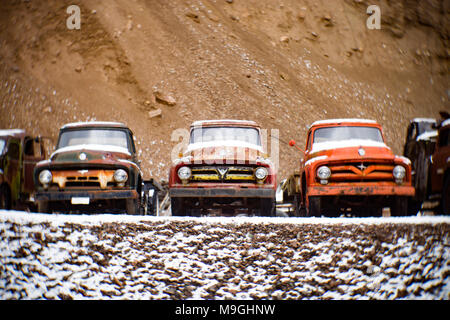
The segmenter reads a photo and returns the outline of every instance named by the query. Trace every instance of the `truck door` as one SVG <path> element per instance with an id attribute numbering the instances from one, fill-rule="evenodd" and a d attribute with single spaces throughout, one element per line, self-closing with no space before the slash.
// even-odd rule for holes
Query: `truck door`
<path id="1" fill-rule="evenodd" d="M 32 193 L 34 190 L 34 185 L 33 174 L 34 168 L 37 163 L 45 158 L 44 149 L 42 143 L 39 139 L 34 138 L 30 137 L 26 137 L 24 141 L 24 150 L 23 171 L 24 183 L 22 192 L 27 193 Z"/>
<path id="2" fill-rule="evenodd" d="M 443 187 L 445 175 L 446 171 L 450 164 L 450 127 L 446 127 L 441 129 L 439 133 L 438 142 L 436 149 L 433 155 L 433 160 L 431 178 L 432 185 L 431 188 L 433 192 L 441 192 Z"/>
<path id="3" fill-rule="evenodd" d="M 9 139 L 6 154 L 6 160 L 4 173 L 8 184 L 11 190 L 11 200 L 16 201 L 19 197 L 20 193 L 21 179 L 21 145 L 20 140 L 15 138 Z"/>

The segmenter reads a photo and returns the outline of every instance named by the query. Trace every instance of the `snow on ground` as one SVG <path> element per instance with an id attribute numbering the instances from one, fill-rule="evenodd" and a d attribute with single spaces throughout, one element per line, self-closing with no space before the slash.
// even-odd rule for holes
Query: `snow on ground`
<path id="1" fill-rule="evenodd" d="M 450 243 L 449 239 L 450 217 L 360 218 L 257 218 L 251 217 L 213 218 L 153 217 L 114 215 L 50 215 L 0 210 L 0 299 L 418 299 L 450 299 Z"/>

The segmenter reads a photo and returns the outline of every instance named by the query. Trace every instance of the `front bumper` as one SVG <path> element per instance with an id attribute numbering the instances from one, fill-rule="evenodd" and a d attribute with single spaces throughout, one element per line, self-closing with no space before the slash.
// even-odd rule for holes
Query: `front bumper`
<path id="1" fill-rule="evenodd" d="M 77 191 L 71 190 L 69 191 L 49 191 L 37 192 L 35 196 L 35 200 L 40 201 L 69 201 L 73 198 L 88 198 L 92 201 L 100 200 L 123 199 L 134 199 L 138 198 L 138 194 L 136 190 L 107 190 L 85 191 Z"/>
<path id="2" fill-rule="evenodd" d="M 403 196 L 412 197 L 415 195 L 415 191 L 414 187 L 410 186 L 401 186 L 389 184 L 389 185 L 361 184 L 362 185 L 352 184 L 341 184 L 337 185 L 312 186 L 308 187 L 307 196 L 348 196 L 346 195 L 354 196 Z"/>
<path id="3" fill-rule="evenodd" d="M 235 188 L 231 187 L 225 188 L 214 187 L 212 188 L 170 188 L 169 193 L 170 197 L 209 198 L 225 197 L 240 198 L 275 198 L 275 190 L 270 188 Z"/>

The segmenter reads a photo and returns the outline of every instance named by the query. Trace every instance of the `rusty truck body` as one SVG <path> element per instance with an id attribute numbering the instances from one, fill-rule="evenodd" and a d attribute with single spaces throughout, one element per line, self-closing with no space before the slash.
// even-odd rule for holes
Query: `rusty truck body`
<path id="1" fill-rule="evenodd" d="M 233 215 L 240 214 L 270 216 L 275 214 L 276 172 L 274 166 L 263 151 L 260 127 L 254 121 L 236 120 L 210 120 L 208 121 L 195 121 L 190 128 L 190 138 L 189 145 L 180 158 L 174 161 L 169 173 L 169 190 L 171 201 L 172 215 Z"/>
<path id="2" fill-rule="evenodd" d="M 145 181 L 137 157 L 132 131 L 125 124 L 114 122 L 94 122 L 68 123 L 60 129 L 56 150 L 47 161 L 38 162 L 34 171 L 34 177 L 36 188 L 36 199 L 39 212 L 98 212 L 140 214 L 158 214 L 157 195 L 159 190 L 158 183 L 153 180 Z"/>
<path id="3" fill-rule="evenodd" d="M 296 215 L 319 216 L 335 216 L 345 214 L 356 216 L 381 216 L 384 205 L 391 208 L 391 215 L 401 216 L 407 214 L 407 207 L 408 199 L 414 195 L 414 188 L 411 183 L 411 167 L 409 159 L 402 156 L 396 156 L 385 143 L 381 126 L 373 120 L 357 119 L 333 119 L 314 122 L 308 131 L 304 156 L 300 161 L 299 170 L 288 178 L 283 187 L 283 194 L 285 198 L 294 202 Z"/>
<path id="4" fill-rule="evenodd" d="M 0 208 L 7 209 L 23 209 L 25 208 L 34 210 L 34 192 L 33 171 L 36 164 L 46 158 L 45 146 L 42 138 L 30 136 L 23 129 L 6 129 L 0 131 Z"/>
<path id="5" fill-rule="evenodd" d="M 433 210 L 438 214 L 450 215 L 450 115 L 445 112 L 440 112 L 442 120 L 438 121 L 434 119 L 422 118 L 415 118 L 411 120 L 407 130 L 406 141 L 404 147 L 404 155 L 411 159 L 412 163 L 413 177 L 413 182 L 416 192 L 415 196 L 410 203 L 411 210 L 416 211 L 421 209 L 424 202 L 437 203 Z"/>

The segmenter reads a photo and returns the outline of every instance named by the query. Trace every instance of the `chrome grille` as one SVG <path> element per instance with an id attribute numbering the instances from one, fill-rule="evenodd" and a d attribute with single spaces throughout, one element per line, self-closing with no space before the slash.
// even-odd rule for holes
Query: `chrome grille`
<path id="1" fill-rule="evenodd" d="M 192 176 L 190 180 L 193 182 L 224 182 L 222 183 L 243 182 L 254 183 L 256 180 L 254 176 L 254 168 L 245 166 L 203 166 L 199 167 L 192 167 Z"/>

